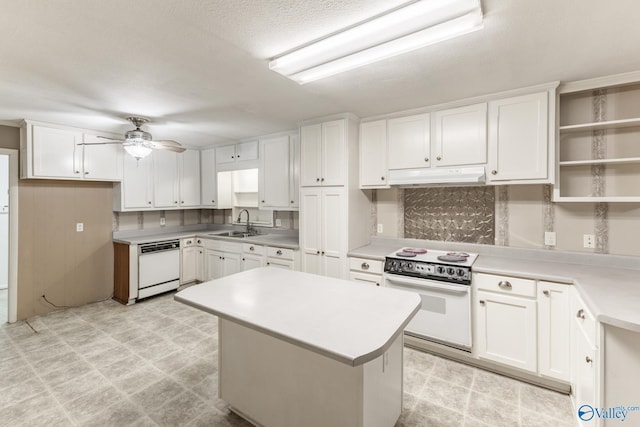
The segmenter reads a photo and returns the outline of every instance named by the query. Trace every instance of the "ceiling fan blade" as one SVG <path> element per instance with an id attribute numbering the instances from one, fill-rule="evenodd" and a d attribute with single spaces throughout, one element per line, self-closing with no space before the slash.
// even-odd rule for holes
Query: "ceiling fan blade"
<path id="1" fill-rule="evenodd" d="M 96 138 L 103 139 L 105 139 L 113 141 L 123 142 L 125 142 L 119 139 L 115 138 L 114 138 L 98 135 L 97 134 Z"/>
<path id="2" fill-rule="evenodd" d="M 84 143 L 79 143 L 76 145 L 105 145 L 118 144 L 122 144 L 125 142 L 121 140 L 114 140 L 110 142 L 102 142 Z"/>
<path id="3" fill-rule="evenodd" d="M 168 146 L 179 147 L 182 145 L 177 142 L 172 140 L 159 140 L 157 141 L 153 140 L 155 141 L 150 141 L 154 144 L 160 146 Z"/>
<path id="4" fill-rule="evenodd" d="M 153 147 L 155 148 L 153 149 L 166 150 L 171 151 L 179 153 L 186 151 L 186 149 L 182 147 L 165 145 L 157 145 Z"/>

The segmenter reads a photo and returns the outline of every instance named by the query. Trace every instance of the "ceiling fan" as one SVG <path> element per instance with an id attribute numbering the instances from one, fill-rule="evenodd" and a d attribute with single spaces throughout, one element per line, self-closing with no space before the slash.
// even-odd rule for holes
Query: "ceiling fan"
<path id="1" fill-rule="evenodd" d="M 114 144 L 118 143 L 122 144 L 126 152 L 138 160 L 147 156 L 155 149 L 174 151 L 179 153 L 186 150 L 180 144 L 172 140 L 162 140 L 154 141 L 151 134 L 141 129 L 142 125 L 150 121 L 149 119 L 136 116 L 125 117 L 132 122 L 136 129 L 127 131 L 124 136 L 124 140 L 119 140 L 103 136 L 99 136 L 99 138 L 107 139 L 113 141 L 101 144 Z"/>

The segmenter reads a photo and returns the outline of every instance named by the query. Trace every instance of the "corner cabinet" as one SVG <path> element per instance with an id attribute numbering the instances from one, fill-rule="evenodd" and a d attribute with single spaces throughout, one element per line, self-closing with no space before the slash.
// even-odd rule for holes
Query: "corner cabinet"
<path id="1" fill-rule="evenodd" d="M 555 120 L 549 120 L 555 116 L 555 90 L 490 101 L 488 105 L 489 117 L 489 171 L 488 181 L 495 184 L 502 183 L 510 183 L 514 181 L 525 181 L 531 183 L 553 183 L 553 171 L 550 167 L 553 163 L 549 156 L 553 151 L 554 144 L 548 143 L 554 140 L 555 130 L 554 126 Z"/>
<path id="2" fill-rule="evenodd" d="M 21 128 L 21 178 L 76 180 L 109 181 L 120 181 L 123 177 L 123 149 L 120 143 L 104 144 L 110 140 L 104 138 L 119 138 L 117 135 L 44 123 L 25 121 Z"/>

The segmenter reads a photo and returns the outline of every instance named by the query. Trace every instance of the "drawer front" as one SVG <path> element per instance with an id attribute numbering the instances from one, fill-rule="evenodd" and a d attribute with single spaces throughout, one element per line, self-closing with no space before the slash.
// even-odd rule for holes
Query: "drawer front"
<path id="1" fill-rule="evenodd" d="M 596 340 L 596 322 L 594 317 L 580 297 L 578 296 L 576 291 L 572 300 L 571 309 L 571 316 L 583 331 L 588 340 L 593 347 L 598 347 L 598 344 Z"/>
<path id="2" fill-rule="evenodd" d="M 242 251 L 243 253 L 252 254 L 264 255 L 264 246 L 260 245 L 253 244 L 247 243 L 243 243 L 242 246 Z"/>
<path id="3" fill-rule="evenodd" d="M 242 244 L 233 242 L 228 242 L 224 241 L 223 243 L 222 241 L 222 250 L 227 253 L 238 253 L 238 254 L 242 252 Z"/>
<path id="4" fill-rule="evenodd" d="M 267 256 L 271 258 L 284 259 L 289 260 L 293 260 L 294 258 L 294 251 L 290 249 L 281 248 L 273 247 L 267 247 Z"/>
<path id="5" fill-rule="evenodd" d="M 222 251 L 223 249 L 223 242 L 219 240 L 197 238 L 199 239 L 195 239 L 197 244 L 199 240 L 200 241 L 202 242 L 200 243 L 204 248 L 213 250 L 217 250 Z"/>
<path id="6" fill-rule="evenodd" d="M 481 290 L 535 298 L 536 296 L 536 281 L 531 279 L 515 278 L 517 277 L 495 275 L 480 273 L 476 273 L 473 277 L 473 284 L 476 289 Z"/>
<path id="7" fill-rule="evenodd" d="M 382 277 L 381 275 L 365 273 L 360 272 L 350 271 L 349 274 L 349 279 L 356 282 L 368 284 L 376 286 L 382 286 Z"/>
<path id="8" fill-rule="evenodd" d="M 383 262 L 381 261 L 362 258 L 350 257 L 349 262 L 350 270 L 354 271 L 358 271 L 375 274 L 383 274 Z"/>
<path id="9" fill-rule="evenodd" d="M 180 247 L 191 247 L 196 245 L 196 239 L 194 238 L 184 238 L 186 239 L 181 239 L 180 243 Z"/>

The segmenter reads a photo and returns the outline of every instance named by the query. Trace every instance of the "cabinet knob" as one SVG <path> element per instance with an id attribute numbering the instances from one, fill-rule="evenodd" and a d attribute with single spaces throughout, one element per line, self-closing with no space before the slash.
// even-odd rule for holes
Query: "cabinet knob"
<path id="1" fill-rule="evenodd" d="M 318 254 L 320 254 L 320 251 L 315 252 Z"/>
<path id="2" fill-rule="evenodd" d="M 320 182 L 320 178 L 316 178 L 316 182 Z"/>
<path id="3" fill-rule="evenodd" d="M 585 359 L 586 363 L 591 363 L 594 361 L 588 356 L 586 356 Z"/>
<path id="4" fill-rule="evenodd" d="M 364 270 L 368 270 L 370 266 L 369 265 L 368 263 L 364 262 L 361 264 L 361 268 Z"/>
<path id="5" fill-rule="evenodd" d="M 384 181 L 385 179 L 384 175 L 383 177 L 382 175 L 381 180 Z"/>
<path id="6" fill-rule="evenodd" d="M 197 243 L 200 244 L 201 242 L 200 238 L 199 240 L 198 238 Z"/>
<path id="7" fill-rule="evenodd" d="M 481 300 L 479 301 L 480 305 L 484 305 L 483 306 L 485 305 L 485 301 L 483 300 Z"/>
<path id="8" fill-rule="evenodd" d="M 254 245 L 253 247 L 252 245 L 249 249 L 250 251 L 254 251 L 255 249 Z"/>
<path id="9" fill-rule="evenodd" d="M 189 240 L 185 243 L 190 244 L 192 244 L 192 242 L 193 241 Z"/>
<path id="10" fill-rule="evenodd" d="M 240 155 L 236 155 L 236 158 L 240 158 Z"/>
<path id="11" fill-rule="evenodd" d="M 261 203 L 265 203 L 265 201 L 263 200 L 261 200 Z"/>
<path id="12" fill-rule="evenodd" d="M 427 157 L 425 157 L 424 160 L 425 162 L 429 162 L 429 158 Z"/>
<path id="13" fill-rule="evenodd" d="M 326 180 L 323 178 L 321 178 L 321 182 L 324 182 Z"/>
<path id="14" fill-rule="evenodd" d="M 86 175 L 87 175 L 90 173 L 87 171 L 83 173 Z"/>
<path id="15" fill-rule="evenodd" d="M 438 161 L 440 161 L 442 159 L 441 156 L 437 156 L 436 159 Z"/>
<path id="16" fill-rule="evenodd" d="M 246 261 L 245 258 L 242 258 L 242 261 Z"/>
<path id="17" fill-rule="evenodd" d="M 585 316 L 584 309 L 579 309 L 577 313 L 576 312 L 576 317 L 584 320 L 585 318 Z"/>
<path id="18" fill-rule="evenodd" d="M 376 283 L 376 286 L 380 286 L 380 283 Z"/>
<path id="19" fill-rule="evenodd" d="M 276 255 L 282 255 L 282 251 L 281 250 L 277 250 Z"/>
<path id="20" fill-rule="evenodd" d="M 231 156 L 231 159 L 234 159 L 235 157 L 236 156 Z"/>
<path id="21" fill-rule="evenodd" d="M 74 174 L 78 174 L 81 172 L 77 171 L 73 171 L 76 173 Z"/>
<path id="22" fill-rule="evenodd" d="M 178 201 L 174 201 L 174 204 L 178 204 Z"/>
<path id="23" fill-rule="evenodd" d="M 543 290 L 543 294 L 548 297 L 549 295 L 550 297 L 550 292 L 547 290 Z"/>
<path id="24" fill-rule="evenodd" d="M 294 201 L 293 200 L 289 203 L 294 204 Z"/>
<path id="25" fill-rule="evenodd" d="M 503 289 L 506 289 L 511 290 L 512 288 L 512 286 L 510 282 L 506 281 L 500 281 L 498 284 L 499 287 Z"/>
<path id="26" fill-rule="evenodd" d="M 215 200 L 211 200 L 212 203 L 215 203 Z"/>
<path id="27" fill-rule="evenodd" d="M 151 205 L 152 203 L 153 202 L 149 201 L 148 204 Z"/>
<path id="28" fill-rule="evenodd" d="M 321 251 L 321 255 L 323 255 L 324 257 L 325 253 L 324 251 L 323 251 Z"/>
<path id="29" fill-rule="evenodd" d="M 497 170 L 492 170 L 491 173 L 493 175 L 497 175 L 498 171 L 497 173 Z"/>
<path id="30" fill-rule="evenodd" d="M 270 264 L 270 262 L 267 262 L 266 265 L 269 266 Z"/>

